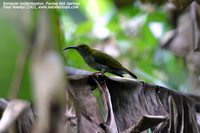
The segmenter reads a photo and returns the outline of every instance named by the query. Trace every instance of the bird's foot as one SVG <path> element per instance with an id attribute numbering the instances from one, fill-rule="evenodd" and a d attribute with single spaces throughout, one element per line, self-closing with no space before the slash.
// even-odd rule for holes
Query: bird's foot
<path id="1" fill-rule="evenodd" d="M 98 79 L 98 81 L 103 83 L 104 81 L 105 83 L 105 77 L 104 73 L 100 72 L 96 72 L 93 74 L 94 78 Z"/>
<path id="2" fill-rule="evenodd" d="M 92 74 L 97 77 L 102 76 L 103 76 L 105 75 L 101 72 L 96 72 Z"/>

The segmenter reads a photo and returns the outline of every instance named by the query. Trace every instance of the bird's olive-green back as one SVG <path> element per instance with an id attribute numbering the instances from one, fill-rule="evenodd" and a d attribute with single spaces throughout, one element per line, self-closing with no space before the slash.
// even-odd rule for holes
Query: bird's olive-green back
<path id="1" fill-rule="evenodd" d="M 109 55 L 98 50 L 95 50 L 95 48 L 92 52 L 93 55 L 95 59 L 95 61 L 101 64 L 114 68 L 118 69 L 122 69 L 123 68 L 121 64 L 115 59 Z"/>

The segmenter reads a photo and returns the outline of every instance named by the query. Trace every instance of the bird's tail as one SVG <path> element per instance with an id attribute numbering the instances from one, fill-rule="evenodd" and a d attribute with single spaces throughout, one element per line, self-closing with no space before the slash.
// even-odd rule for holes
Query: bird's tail
<path id="1" fill-rule="evenodd" d="M 136 79 L 137 79 L 137 76 L 128 70 L 124 68 L 125 71 L 132 77 Z"/>

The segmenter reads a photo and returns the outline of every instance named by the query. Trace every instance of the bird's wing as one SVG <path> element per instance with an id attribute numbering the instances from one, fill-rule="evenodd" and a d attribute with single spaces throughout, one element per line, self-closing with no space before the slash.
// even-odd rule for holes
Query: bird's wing
<path id="1" fill-rule="evenodd" d="M 93 53 L 94 58 L 96 62 L 102 64 L 113 68 L 120 69 L 122 68 L 122 65 L 115 59 L 109 55 L 98 50 L 94 50 Z"/>

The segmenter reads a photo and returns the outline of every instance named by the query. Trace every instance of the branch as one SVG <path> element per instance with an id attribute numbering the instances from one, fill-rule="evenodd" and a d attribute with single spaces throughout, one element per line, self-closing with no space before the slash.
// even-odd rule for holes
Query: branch
<path id="1" fill-rule="evenodd" d="M 69 131 L 68 128 L 73 133 L 80 132 L 84 133 L 93 132 L 97 131 L 102 133 L 105 132 L 113 133 L 122 132 L 126 133 L 133 132 L 141 132 L 149 129 L 156 133 L 163 132 L 182 132 L 199 133 L 199 112 L 200 106 L 199 97 L 193 96 L 178 92 L 159 86 L 150 84 L 140 81 L 134 79 L 130 79 L 118 77 L 110 77 L 99 75 L 89 74 L 91 75 L 72 75 L 67 77 L 70 85 L 66 88 L 68 99 L 71 99 L 67 105 L 66 116 L 66 130 Z M 99 105 L 96 98 L 93 94 L 93 89 L 99 89 L 106 111 L 106 116 L 105 119 L 101 113 Z M 0 105 L 4 105 L 0 101 Z"/>

